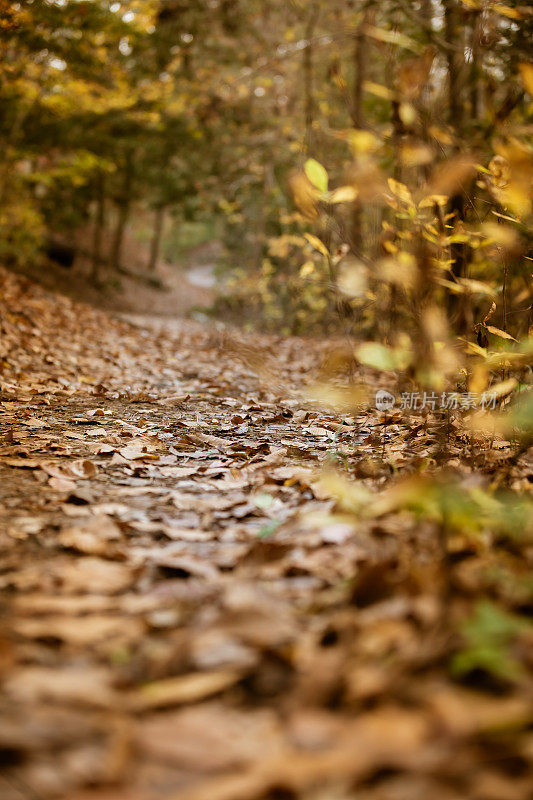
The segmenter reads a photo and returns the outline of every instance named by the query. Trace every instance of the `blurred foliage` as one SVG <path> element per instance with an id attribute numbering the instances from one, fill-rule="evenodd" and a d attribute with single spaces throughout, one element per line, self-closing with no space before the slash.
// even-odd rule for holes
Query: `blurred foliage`
<path id="1" fill-rule="evenodd" d="M 460 677 L 476 670 L 482 670 L 498 678 L 514 680 L 524 677 L 525 671 L 515 652 L 519 637 L 532 632 L 533 627 L 530 619 L 503 611 L 494 604 L 484 600 L 477 605 L 472 616 L 463 622 L 460 629 L 464 642 L 464 647 L 452 660 L 452 671 Z"/>
<path id="2" fill-rule="evenodd" d="M 0 90 L 2 100 L 0 188 L 2 207 L 13 204 L 1 227 L 3 255 L 16 261 L 31 258 L 45 229 L 71 237 L 79 226 L 94 225 L 94 261 L 101 259 L 102 219 L 114 222 L 114 252 L 104 256 L 118 267 L 124 229 L 136 206 L 153 212 L 156 237 L 162 209 L 183 220 L 200 223 L 217 218 L 226 248 L 229 294 L 219 305 L 257 324 L 288 332 L 356 327 L 372 336 L 391 338 L 386 321 L 392 314 L 395 337 L 412 322 L 411 306 L 423 292 L 430 319 L 421 325 L 437 324 L 429 297 L 448 310 L 462 332 L 481 322 L 488 300 L 498 302 L 493 325 L 477 335 L 522 337 L 530 321 L 526 312 L 530 278 L 532 153 L 530 144 L 532 73 L 529 50 L 533 19 L 527 6 L 445 0 L 415 3 L 344 0 L 338 3 L 267 0 L 211 0 L 206 23 L 206 3 L 150 0 L 75 2 L 71 0 L 2 0 Z M 19 250 L 16 231 L 32 227 L 32 235 Z M 322 243 L 322 250 L 301 239 L 306 232 Z"/>

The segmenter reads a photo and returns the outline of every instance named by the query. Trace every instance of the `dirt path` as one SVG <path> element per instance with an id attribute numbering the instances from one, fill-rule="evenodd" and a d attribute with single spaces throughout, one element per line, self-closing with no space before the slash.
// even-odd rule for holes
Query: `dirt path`
<path id="1" fill-rule="evenodd" d="M 326 464 L 370 453 L 376 445 L 377 420 L 367 414 L 356 420 L 321 411 L 305 401 L 305 391 L 327 349 L 327 344 L 269 337 L 224 337 L 190 322 L 133 328 L 2 274 L 3 320 L 1 400 L 0 499 L 1 587 L 4 595 L 0 655 L 3 696 L 0 719 L 1 795 L 3 800 L 335 800 L 465 800 L 523 800 L 531 784 L 526 757 L 497 735 L 530 719 L 527 697 L 482 695 L 450 684 L 442 670 L 450 638 L 439 629 L 440 610 L 433 588 L 404 592 L 394 588 L 406 523 L 374 524 L 339 514 L 316 474 Z M 431 537 L 424 530 L 418 543 L 427 571 Z"/>
<path id="2" fill-rule="evenodd" d="M 114 274 L 104 270 L 101 276 L 102 285 L 97 286 L 91 278 L 92 267 L 88 258 L 80 255 L 69 269 L 51 261 L 44 265 L 27 264 L 20 267 L 21 273 L 50 291 L 57 291 L 75 301 L 81 301 L 113 313 L 156 315 L 171 319 L 184 317 L 210 307 L 217 296 L 216 262 L 220 252 L 219 242 L 211 242 L 190 251 L 181 264 L 171 264 L 162 260 L 158 262 L 156 271 L 150 274 L 146 269 L 146 246 L 138 242 L 131 235 L 126 238 L 124 263 L 128 263 L 129 273 Z M 80 245 L 88 245 L 85 240 L 90 232 L 82 232 Z"/>

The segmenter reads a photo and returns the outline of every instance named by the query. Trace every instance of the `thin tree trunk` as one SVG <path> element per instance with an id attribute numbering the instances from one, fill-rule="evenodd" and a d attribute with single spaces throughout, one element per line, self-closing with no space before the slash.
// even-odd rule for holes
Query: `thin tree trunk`
<path id="1" fill-rule="evenodd" d="M 121 203 L 118 210 L 117 222 L 113 238 L 110 254 L 109 265 L 112 270 L 117 271 L 121 268 L 121 260 L 123 243 L 125 230 L 129 214 L 129 204 Z"/>
<path id="2" fill-rule="evenodd" d="M 367 40 L 363 30 L 366 23 L 366 14 L 362 21 L 359 25 L 354 37 L 354 45 L 353 56 L 354 72 L 353 95 L 351 113 L 352 120 L 355 128 L 360 128 L 364 127 L 363 109 L 362 105 L 363 93 L 363 85 L 365 78 L 365 65 L 367 54 Z"/>
<path id="3" fill-rule="evenodd" d="M 448 75 L 448 103 L 450 124 L 453 126 L 458 137 L 462 134 L 463 109 L 460 73 L 460 63 L 458 50 L 460 39 L 460 28 L 458 24 L 456 0 L 443 0 L 445 32 L 446 40 L 449 46 L 446 52 Z"/>
<path id="4" fill-rule="evenodd" d="M 149 271 L 155 271 L 159 257 L 165 218 L 165 206 L 158 206 L 155 211 L 153 232 L 151 241 L 148 268 Z"/>
<path id="5" fill-rule="evenodd" d="M 226 33 L 230 35 L 234 34 L 238 28 L 239 20 L 239 12 L 236 0 L 222 0 L 220 7 L 223 28 Z"/>
<path id="6" fill-rule="evenodd" d="M 482 60 L 480 42 L 480 32 L 481 16 L 479 11 L 475 11 L 473 18 L 470 47 L 471 51 L 470 90 L 471 117 L 474 122 L 479 118 L 480 110 L 480 78 L 482 66 Z"/>
<path id="7" fill-rule="evenodd" d="M 305 101 L 304 111 L 305 113 L 305 140 L 307 152 L 311 150 L 313 141 L 313 126 L 315 114 L 314 79 L 314 48 L 312 40 L 318 19 L 319 13 L 318 5 L 314 4 L 312 9 L 306 27 L 305 32 L 306 45 L 303 52 L 304 97 Z"/>
<path id="8" fill-rule="evenodd" d="M 421 0 L 420 7 L 420 12 L 425 25 L 432 29 L 433 13 L 432 0 Z"/>
<path id="9" fill-rule="evenodd" d="M 121 259 L 124 236 L 126 226 L 129 215 L 131 202 L 132 166 L 131 157 L 128 157 L 124 171 L 124 180 L 122 188 L 121 195 L 118 199 L 118 216 L 110 252 L 109 263 L 110 268 L 115 271 L 119 270 L 121 266 Z"/>
<path id="10" fill-rule="evenodd" d="M 461 79 L 460 45 L 461 41 L 460 36 L 461 30 L 458 24 L 456 0 L 443 0 L 445 35 L 449 47 L 447 51 L 448 85 L 448 118 L 450 126 L 454 129 L 457 143 L 461 140 L 463 125 L 463 101 Z M 453 262 L 452 271 L 456 277 L 464 277 L 467 266 L 467 247 L 461 243 L 453 243 L 450 249 L 451 257 Z M 448 297 L 448 309 L 450 314 L 455 313 L 459 328 L 464 327 L 464 300 L 450 293 Z M 450 198 L 450 210 L 454 215 L 454 224 L 464 219 L 465 199 L 462 191 L 458 191 L 456 195 Z"/>
<path id="11" fill-rule="evenodd" d="M 366 12 L 359 26 L 355 35 L 353 56 L 354 74 L 351 116 L 355 129 L 362 129 L 365 125 L 363 106 L 363 85 L 365 78 L 365 67 L 367 56 L 367 41 L 364 31 L 364 27 L 367 21 Z M 352 206 L 351 245 L 353 252 L 360 256 L 363 244 L 363 215 L 361 203 L 356 199 Z"/>
<path id="12" fill-rule="evenodd" d="M 98 171 L 96 179 L 96 209 L 93 233 L 93 242 L 91 258 L 91 277 L 94 282 L 98 282 L 100 278 L 100 269 L 102 261 L 102 242 L 105 219 L 105 180 L 102 172 Z"/>
<path id="13" fill-rule="evenodd" d="M 429 122 L 432 116 L 430 106 L 431 92 L 429 79 L 423 88 L 419 98 L 418 107 L 419 112 L 422 123 L 420 134 L 421 139 L 430 145 L 430 138 L 428 130 Z M 421 20 L 430 46 L 432 46 L 433 20 L 434 10 L 432 0 L 421 0 L 420 9 Z M 420 173 L 424 184 L 428 182 L 431 172 L 431 164 L 423 164 L 420 169 Z"/>

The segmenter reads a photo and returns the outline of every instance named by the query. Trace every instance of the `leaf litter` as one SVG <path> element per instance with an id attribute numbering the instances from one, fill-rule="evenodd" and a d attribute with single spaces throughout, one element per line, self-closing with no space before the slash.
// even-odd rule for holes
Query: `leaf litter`
<path id="1" fill-rule="evenodd" d="M 474 626 L 460 628 L 479 596 L 505 594 L 520 609 L 532 601 L 528 573 L 512 546 L 500 548 L 497 559 L 459 532 L 452 546 L 453 595 L 445 593 L 433 522 L 413 520 L 398 500 L 397 464 L 413 475 L 431 450 L 433 432 L 426 420 L 392 420 L 386 445 L 378 416 L 367 410 L 343 415 L 305 398 L 331 348 L 331 342 L 223 333 L 186 321 L 137 327 L 69 301 L 2 271 L 0 301 L 2 325 L 0 389 L 0 584 L 4 592 L 0 638 L 2 799 L 61 798 L 72 800 L 408 800 L 528 800 L 532 791 L 533 638 L 528 630 L 482 606 Z M 492 469 L 490 457 L 463 459 L 460 441 L 450 442 L 449 461 L 463 481 L 480 480 Z M 508 642 L 517 673 L 498 676 L 481 666 L 492 658 L 504 669 L 503 643 Z M 332 464 L 347 463 L 360 488 L 330 472 Z M 525 481 L 532 468 L 526 452 L 511 480 Z M 468 646 L 461 652 L 462 677 L 450 668 L 462 634 Z M 494 579 L 496 569 L 509 575 L 508 582 Z M 32 324 L 15 311 L 31 309 Z M 364 376 L 368 382 L 379 379 L 370 369 Z M 479 629 L 489 631 L 479 645 Z"/>

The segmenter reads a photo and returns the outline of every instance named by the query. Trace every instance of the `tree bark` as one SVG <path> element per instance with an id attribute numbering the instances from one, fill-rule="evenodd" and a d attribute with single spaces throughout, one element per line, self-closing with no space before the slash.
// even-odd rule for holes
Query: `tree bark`
<path id="1" fill-rule="evenodd" d="M 314 79 L 314 48 L 312 40 L 318 19 L 319 13 L 319 9 L 318 4 L 314 3 L 306 26 L 305 33 L 306 45 L 303 52 L 304 99 L 305 98 L 304 112 L 305 116 L 305 140 L 307 152 L 311 150 L 313 141 L 313 126 L 315 114 Z"/>
<path id="2" fill-rule="evenodd" d="M 365 78 L 365 65 L 367 57 L 367 40 L 363 30 L 367 20 L 366 12 L 354 37 L 353 62 L 354 70 L 353 91 L 351 109 L 351 116 L 354 127 L 358 129 L 365 127 L 363 108 L 363 86 Z M 363 244 L 363 213 L 360 201 L 355 200 L 352 206 L 351 221 L 351 247 L 354 253 L 360 255 Z"/>
<path id="3" fill-rule="evenodd" d="M 148 266 L 148 270 L 152 272 L 156 270 L 157 264 L 159 257 L 165 218 L 165 206 L 158 206 L 155 211 L 153 232 L 150 247 L 150 252 Z"/>
<path id="4" fill-rule="evenodd" d="M 420 7 L 420 13 L 425 24 L 431 31 L 433 27 L 432 23 L 433 19 L 433 9 L 431 0 L 421 0 Z"/>
<path id="5" fill-rule="evenodd" d="M 354 43 L 353 58 L 354 72 L 353 95 L 351 113 L 352 120 L 355 128 L 360 128 L 364 127 L 364 123 L 362 103 L 363 93 L 363 85 L 365 78 L 365 64 L 367 53 L 367 41 L 364 32 L 364 26 L 366 22 L 366 14 L 362 21 L 359 25 L 354 37 Z"/>
<path id="6" fill-rule="evenodd" d="M 463 125 L 463 95 L 462 90 L 460 53 L 462 52 L 460 46 L 460 29 L 458 23 L 458 12 L 456 0 L 443 0 L 445 36 L 449 46 L 446 52 L 448 75 L 448 119 L 450 126 L 454 129 L 457 143 L 461 140 Z M 450 248 L 450 252 L 453 263 L 452 272 L 455 277 L 464 277 L 467 269 L 467 247 L 461 243 L 453 243 Z M 464 219 L 465 199 L 463 191 L 458 191 L 450 200 L 450 210 L 454 215 L 454 224 Z M 458 324 L 461 328 L 464 324 L 464 298 L 457 299 L 452 293 L 448 297 L 448 309 L 450 314 L 455 313 Z"/>
<path id="7" fill-rule="evenodd" d="M 456 0 L 443 0 L 445 32 L 446 40 L 449 46 L 446 52 L 448 75 L 448 96 L 449 118 L 450 123 L 455 129 L 457 136 L 461 136 L 463 117 L 463 111 L 460 62 L 459 55 L 459 41 L 460 29 L 458 24 Z"/>
<path id="8" fill-rule="evenodd" d="M 480 77 L 482 66 L 482 59 L 480 43 L 480 32 L 481 16 L 479 11 L 475 11 L 473 16 L 470 47 L 471 53 L 470 88 L 470 94 L 471 116 L 473 121 L 478 120 L 480 113 Z"/>
<path id="9" fill-rule="evenodd" d="M 235 34 L 238 28 L 239 16 L 239 12 L 237 0 L 222 0 L 220 7 L 223 28 L 226 33 L 230 35 Z"/>
<path id="10" fill-rule="evenodd" d="M 120 196 L 117 199 L 118 210 L 117 221 L 110 251 L 109 264 L 110 268 L 115 271 L 119 270 L 121 266 L 121 259 L 124 236 L 126 226 L 129 215 L 131 202 L 131 192 L 133 175 L 132 160 L 131 156 L 128 156 L 124 170 L 123 183 Z"/>
<path id="11" fill-rule="evenodd" d="M 91 278 L 94 282 L 98 282 L 100 278 L 100 269 L 102 261 L 102 242 L 105 219 L 105 179 L 103 173 L 99 170 L 96 177 L 96 185 L 95 189 L 96 201 L 96 209 L 93 232 L 93 238 L 91 260 Z"/>

